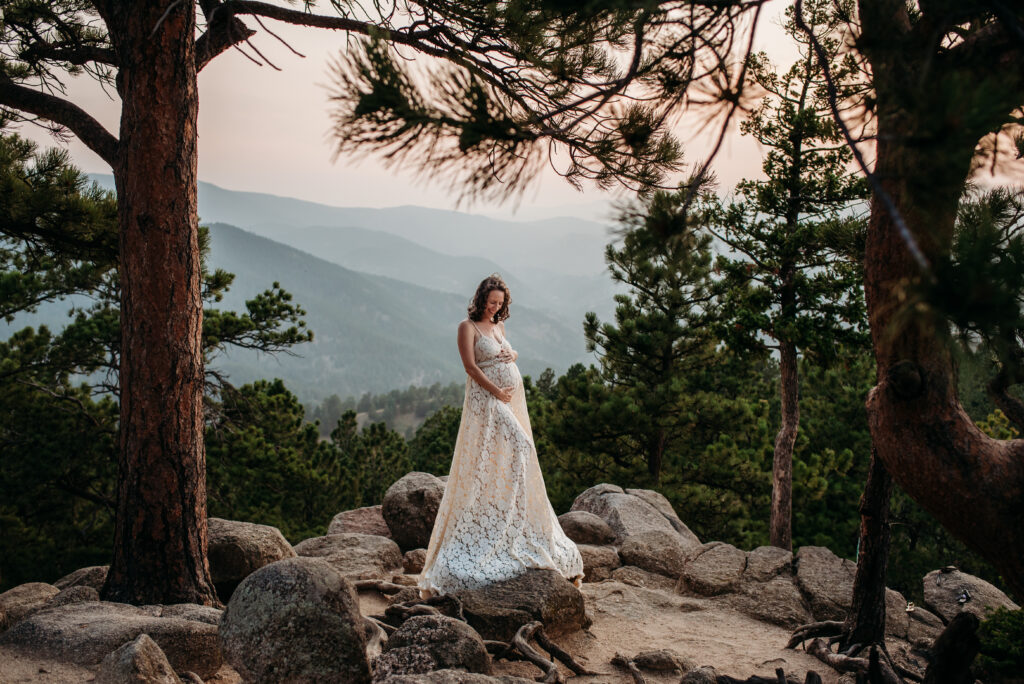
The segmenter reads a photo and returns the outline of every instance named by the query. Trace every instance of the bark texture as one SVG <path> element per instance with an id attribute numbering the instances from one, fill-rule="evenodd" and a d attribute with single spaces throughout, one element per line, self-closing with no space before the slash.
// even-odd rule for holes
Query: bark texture
<path id="1" fill-rule="evenodd" d="M 867 399 L 869 424 L 876 453 L 896 482 L 948 530 L 995 565 L 1019 600 L 1024 594 L 1024 440 L 998 441 L 984 435 L 965 413 L 958 400 L 955 367 L 940 330 L 943 323 L 906 307 L 916 287 L 930 276 L 915 261 L 891 214 L 876 192 L 872 199 L 865 258 L 865 288 L 879 381 Z M 877 133 L 876 174 L 928 260 L 933 263 L 950 252 L 958 201 L 979 139 L 1002 123 L 1024 97 L 1024 78 L 1011 60 L 1019 57 L 1011 42 L 991 27 L 956 49 L 938 53 L 927 18 L 912 22 L 901 0 L 860 0 L 863 33 L 858 45 L 870 60 L 877 96 Z"/>
<path id="2" fill-rule="evenodd" d="M 201 345 L 202 314 L 197 207 L 197 93 L 195 51 L 195 16 L 193 3 L 147 2 L 103 3 L 102 8 L 120 63 L 117 84 L 122 101 L 120 143 L 114 170 L 120 213 L 121 354 L 120 453 L 114 555 L 103 591 L 104 599 L 138 604 L 190 602 L 211 605 L 217 602 L 207 562 L 206 502 L 202 407 L 204 373 Z"/>
<path id="3" fill-rule="evenodd" d="M 792 551 L 792 460 L 799 422 L 798 388 L 799 384 L 796 346 L 791 342 L 784 341 L 780 343 L 780 375 L 781 425 L 774 444 L 772 499 L 770 517 L 770 545 Z"/>
<path id="4" fill-rule="evenodd" d="M 890 540 L 889 520 L 890 502 L 893 487 L 891 478 L 877 455 L 873 451 L 870 463 L 868 478 L 860 504 L 861 519 L 857 568 L 854 583 L 852 606 L 845 623 L 842 651 L 854 644 L 884 644 L 886 613 L 885 597 L 886 587 L 886 574 Z"/>

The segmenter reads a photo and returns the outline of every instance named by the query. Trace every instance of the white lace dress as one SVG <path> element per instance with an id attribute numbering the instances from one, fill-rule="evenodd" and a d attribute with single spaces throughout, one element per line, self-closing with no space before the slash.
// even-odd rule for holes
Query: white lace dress
<path id="1" fill-rule="evenodd" d="M 530 568 L 551 568 L 578 584 L 583 575 L 583 562 L 578 548 L 564 533 L 548 499 L 533 440 L 521 375 L 515 363 L 498 361 L 497 356 L 502 349 L 512 350 L 508 342 L 479 333 L 474 344 L 476 364 L 495 385 L 515 388 L 511 402 L 506 404 L 468 377 L 461 421 L 448 481 L 433 528 L 419 585 L 422 595 L 442 594 L 465 588 L 474 588 L 513 577 Z"/>

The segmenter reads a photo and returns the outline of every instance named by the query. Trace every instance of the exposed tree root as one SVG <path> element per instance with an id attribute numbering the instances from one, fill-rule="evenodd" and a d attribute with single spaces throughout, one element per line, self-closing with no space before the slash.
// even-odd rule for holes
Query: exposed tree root
<path id="1" fill-rule="evenodd" d="M 886 654 L 876 646 L 871 646 L 871 653 L 869 658 L 856 657 L 832 652 L 823 640 L 816 638 L 806 648 L 807 653 L 813 655 L 826 664 L 838 671 L 860 673 L 869 676 L 874 684 L 902 684 L 903 680 L 897 675 Z"/>
<path id="2" fill-rule="evenodd" d="M 844 622 L 838 621 L 823 621 L 804 625 L 795 630 L 792 635 L 786 646 L 787 649 L 793 649 L 798 645 L 808 640 L 820 637 L 826 637 L 833 638 L 841 635 L 844 630 Z"/>
<path id="3" fill-rule="evenodd" d="M 535 621 L 523 625 L 517 632 L 513 638 L 512 643 L 519 652 L 529 661 L 545 672 L 545 677 L 540 681 L 550 684 L 565 684 L 565 680 L 554 662 L 545 658 L 528 643 L 530 638 L 542 627 L 542 622 Z"/>
<path id="4" fill-rule="evenodd" d="M 534 633 L 534 637 L 537 643 L 555 659 L 563 663 L 576 675 L 588 675 L 593 676 L 599 674 L 588 670 L 576 661 L 570 654 L 549 639 L 541 625 Z"/>
<path id="5" fill-rule="evenodd" d="M 357 580 L 352 583 L 356 590 L 375 590 L 387 595 L 393 595 L 408 587 L 385 580 L 371 579 Z"/>
<path id="6" fill-rule="evenodd" d="M 611 662 L 614 665 L 626 668 L 630 673 L 634 680 L 635 684 L 646 684 L 646 680 L 640 671 L 635 661 L 619 653 L 616 653 Z"/>

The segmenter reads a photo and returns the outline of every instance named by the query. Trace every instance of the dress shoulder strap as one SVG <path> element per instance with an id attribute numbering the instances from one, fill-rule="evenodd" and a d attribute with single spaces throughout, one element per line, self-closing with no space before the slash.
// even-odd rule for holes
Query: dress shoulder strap
<path id="1" fill-rule="evenodd" d="M 476 324 L 471 318 L 467 318 L 467 319 L 472 325 L 476 330 L 477 333 L 482 336 L 483 334 L 480 330 Z"/>

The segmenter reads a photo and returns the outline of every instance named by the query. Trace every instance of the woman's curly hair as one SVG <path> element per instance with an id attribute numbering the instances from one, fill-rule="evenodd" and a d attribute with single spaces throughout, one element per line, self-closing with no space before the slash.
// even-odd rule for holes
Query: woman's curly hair
<path id="1" fill-rule="evenodd" d="M 487 298 L 491 291 L 498 290 L 502 291 L 505 296 L 503 305 L 496 313 L 492 323 L 507 320 L 510 316 L 509 307 L 511 299 L 509 288 L 498 274 L 492 274 L 483 280 L 478 287 L 467 309 L 468 317 L 473 321 L 481 321 L 486 311 Z"/>

